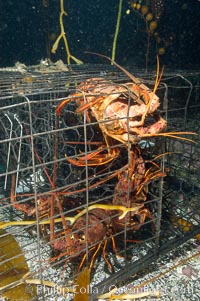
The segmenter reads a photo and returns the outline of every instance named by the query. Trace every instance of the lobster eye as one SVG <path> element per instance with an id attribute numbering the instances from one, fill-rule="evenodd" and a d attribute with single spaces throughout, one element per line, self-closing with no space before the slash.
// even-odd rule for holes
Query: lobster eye
<path id="1" fill-rule="evenodd" d="M 85 240 L 85 236 L 83 231 L 79 231 L 81 232 L 78 232 L 78 235 L 79 241 L 84 241 Z"/>

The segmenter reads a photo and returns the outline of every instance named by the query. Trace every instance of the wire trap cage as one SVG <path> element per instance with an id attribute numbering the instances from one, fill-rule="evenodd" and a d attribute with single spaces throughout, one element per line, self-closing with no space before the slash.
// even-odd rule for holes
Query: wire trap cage
<path id="1" fill-rule="evenodd" d="M 197 111 L 199 107 L 199 73 L 193 72 L 165 73 L 155 94 L 150 92 L 154 89 L 155 75 L 134 71 L 136 82 L 132 85 L 126 75 L 115 67 L 106 65 L 83 65 L 66 72 L 43 72 L 30 68 L 25 73 L 6 71 L 0 74 L 0 142 L 1 162 L 0 167 L 1 229 L 1 293 L 3 297 L 13 299 L 17 297 L 26 300 L 51 300 L 54 296 L 66 300 L 73 300 L 75 284 L 78 276 L 86 266 L 91 270 L 90 299 L 94 300 L 113 285 L 118 285 L 132 275 L 146 268 L 159 257 L 199 233 L 200 227 L 199 197 L 200 193 L 199 173 L 200 155 L 198 136 L 188 134 L 188 132 L 200 133 L 199 117 Z M 171 135 L 163 135 L 164 128 Z M 174 132 L 187 132 L 184 136 Z"/>

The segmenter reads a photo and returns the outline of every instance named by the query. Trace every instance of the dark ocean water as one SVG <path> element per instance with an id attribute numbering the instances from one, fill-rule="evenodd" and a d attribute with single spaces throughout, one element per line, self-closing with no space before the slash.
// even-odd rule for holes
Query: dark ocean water
<path id="1" fill-rule="evenodd" d="M 66 55 L 63 42 L 60 42 L 56 55 L 51 54 L 50 50 L 60 30 L 59 22 L 60 0 L 22 0 L 20 1 L 9 0 L 0 2 L 1 19 L 0 17 L 0 67 L 13 66 L 18 60 L 28 65 L 37 64 L 41 58 L 49 57 L 54 61 L 61 59 L 66 63 Z M 98 58 L 83 54 L 86 51 L 92 51 L 101 53 L 111 57 L 113 38 L 115 30 L 119 0 L 64 0 L 65 9 L 68 14 L 64 19 L 65 30 L 69 44 L 70 50 L 73 55 L 87 63 L 90 62 L 103 62 Z M 158 25 L 157 31 L 162 41 L 157 47 L 165 47 L 165 53 L 161 58 L 161 62 L 170 68 L 197 69 L 200 67 L 200 1 L 196 0 L 163 0 L 164 8 L 160 19 Z M 131 9 L 130 1 L 123 0 L 122 16 L 117 44 L 116 57 L 116 61 L 124 65 L 131 65 L 143 68 L 145 67 L 145 59 L 147 48 L 147 38 L 146 25 L 140 11 Z M 151 35 L 149 53 L 149 66 L 156 63 L 156 41 Z M 142 0 L 137 2 L 143 5 L 159 2 L 159 1 Z M 129 14 L 126 13 L 130 10 Z"/>

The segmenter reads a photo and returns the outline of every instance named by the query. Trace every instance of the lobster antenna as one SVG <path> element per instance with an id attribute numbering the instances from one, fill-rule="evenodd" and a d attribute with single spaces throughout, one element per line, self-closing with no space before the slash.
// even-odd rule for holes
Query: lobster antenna
<path id="1" fill-rule="evenodd" d="M 154 95 L 160 83 L 164 70 L 164 65 L 162 68 L 161 72 L 158 71 L 160 71 L 160 67 L 159 56 L 157 56 L 157 64 L 156 75 L 155 86 L 154 84 L 153 95 Z M 160 76 L 159 74 L 160 72 Z"/>
<path id="2" fill-rule="evenodd" d="M 136 84 L 141 84 L 141 81 L 127 70 L 123 67 L 117 63 L 112 59 L 109 57 L 99 53 L 86 51 L 85 53 L 90 54 L 96 55 L 104 58 L 108 60 L 113 64 L 125 74 Z M 163 67 L 159 77 L 159 72 L 160 66 L 159 62 L 159 58 L 157 55 L 157 64 L 156 79 L 154 88 L 153 93 L 155 94 L 156 91 L 161 80 L 163 73 L 164 67 Z"/>
<path id="3" fill-rule="evenodd" d="M 125 73 L 133 82 L 137 84 L 141 84 L 140 80 L 133 75 L 127 70 L 121 66 L 113 60 L 110 58 L 102 54 L 97 53 L 93 52 L 88 52 L 88 51 L 84 53 L 96 55 L 104 58 L 108 60 L 113 64 L 119 69 Z"/>

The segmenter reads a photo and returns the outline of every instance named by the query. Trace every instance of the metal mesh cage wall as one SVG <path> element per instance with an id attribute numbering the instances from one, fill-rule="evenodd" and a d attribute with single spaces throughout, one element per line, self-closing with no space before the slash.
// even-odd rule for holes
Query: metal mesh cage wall
<path id="1" fill-rule="evenodd" d="M 131 167 L 131 142 L 128 138 L 126 145 L 116 140 L 111 146 L 113 157 L 105 164 L 100 163 L 108 154 L 105 138 L 95 117 L 88 120 L 87 112 L 77 114 L 77 98 L 85 98 L 81 89 L 77 90 L 77 85 L 90 78 L 102 78 L 123 87 L 130 80 L 120 71 L 112 66 L 96 65 L 75 66 L 69 72 L 37 72 L 31 69 L 25 74 L 6 71 L 0 73 L 0 145 L 1 161 L 0 165 L 1 229 L 1 292 L 4 297 L 12 296 L 13 289 L 25 290 L 24 295 L 28 300 L 52 298 L 52 290 L 47 290 L 44 284 L 48 281 L 60 288 L 53 291 L 53 296 L 73 300 L 73 294 L 70 290 L 61 293 L 61 287 L 73 287 L 83 266 L 91 266 L 91 286 L 96 288 L 91 294 L 90 299 L 97 299 L 97 292 L 105 291 L 113 284 L 118 284 L 132 275 L 148 267 L 149 263 L 196 235 L 200 229 L 199 194 L 200 185 L 199 178 L 200 153 L 198 136 L 185 135 L 189 139 L 193 139 L 195 143 L 185 140 L 158 136 L 143 139 L 138 150 L 148 167 L 147 176 L 151 169 L 155 171 L 155 181 L 151 176 L 145 185 L 145 206 L 146 214 L 143 220 L 143 213 L 132 215 L 132 225 L 126 225 L 115 231 L 112 221 L 120 216 L 121 211 L 102 210 L 99 204 L 108 206 L 113 204 L 113 199 L 119 198 L 119 189 L 123 190 L 125 197 L 121 195 L 120 205 L 129 207 L 125 200 L 131 195 L 130 184 L 135 174 L 118 188 L 120 179 Z M 167 120 L 167 132 L 200 132 L 199 113 L 199 73 L 181 71 L 177 74 L 165 72 L 156 92 L 160 99 L 159 113 Z M 154 74 L 146 74 L 135 69 L 133 73 L 140 78 L 145 85 L 153 89 L 155 80 Z M 73 95 L 60 116 L 56 116 L 56 108 L 68 95 Z M 72 242 L 73 247 L 63 245 L 67 235 Z M 92 237 L 93 226 L 95 218 L 97 231 Z M 74 218 L 83 222 L 73 227 Z M 92 215 L 92 210 L 97 210 L 96 215 Z M 103 237 L 98 233 L 106 231 Z M 31 279 L 37 280 L 33 285 Z M 100 98 L 106 96 L 99 93 Z M 77 239 L 75 244 L 73 237 Z M 137 201 L 135 205 L 141 204 Z"/>

